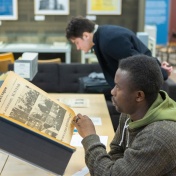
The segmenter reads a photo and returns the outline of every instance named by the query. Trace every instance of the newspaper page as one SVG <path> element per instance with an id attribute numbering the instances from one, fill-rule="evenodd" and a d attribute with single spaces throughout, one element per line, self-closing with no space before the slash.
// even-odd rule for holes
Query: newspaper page
<path id="1" fill-rule="evenodd" d="M 4 82 L 0 88 L 0 116 L 1 116 L 17 124 L 27 128 L 44 136 L 60 143 L 65 143 L 69 145 L 70 143 L 74 128 L 71 122 L 75 114 L 72 109 L 67 106 L 56 100 L 51 98 L 48 94 L 36 86 L 24 79 L 19 76 L 14 72 L 10 71 Z"/>

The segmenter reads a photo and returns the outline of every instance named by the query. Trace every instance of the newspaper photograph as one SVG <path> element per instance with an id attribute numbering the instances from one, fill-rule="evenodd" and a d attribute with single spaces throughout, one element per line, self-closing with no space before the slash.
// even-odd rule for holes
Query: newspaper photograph
<path id="1" fill-rule="evenodd" d="M 45 92 L 31 83 L 11 71 L 6 78 L 4 82 L 0 88 L 0 115 L 9 120 L 20 125 L 38 133 L 40 133 L 46 137 L 50 137 L 69 144 L 73 133 L 73 129 L 72 120 L 75 115 L 72 109 L 60 102 L 52 98 Z"/>

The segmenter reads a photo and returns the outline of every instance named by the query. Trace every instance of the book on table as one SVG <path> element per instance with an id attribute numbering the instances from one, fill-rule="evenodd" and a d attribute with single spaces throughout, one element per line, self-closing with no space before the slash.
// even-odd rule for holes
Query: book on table
<path id="1" fill-rule="evenodd" d="M 16 156 L 32 164 L 47 170 L 56 174 L 63 174 L 70 159 L 72 155 L 76 148 L 70 145 L 71 140 L 74 128 L 72 124 L 72 120 L 75 115 L 74 111 L 64 104 L 50 97 L 48 93 L 45 92 L 28 81 L 22 78 L 15 73 L 10 71 L 4 81 L 0 89 L 0 148 L 8 153 Z"/>

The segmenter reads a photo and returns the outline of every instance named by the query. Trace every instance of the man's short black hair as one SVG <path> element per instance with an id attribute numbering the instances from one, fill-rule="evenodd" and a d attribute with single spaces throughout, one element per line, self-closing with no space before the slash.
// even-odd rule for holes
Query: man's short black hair
<path id="1" fill-rule="evenodd" d="M 132 89 L 144 91 L 146 99 L 148 102 L 149 103 L 153 103 L 153 102 L 157 97 L 159 90 L 160 90 L 163 83 L 163 78 L 160 66 L 158 64 L 156 58 L 151 57 L 144 55 L 134 55 L 136 56 L 131 56 L 125 59 L 122 59 L 119 64 L 119 68 L 128 72 L 129 72 L 130 78 L 129 76 L 130 88 Z"/>
<path id="2" fill-rule="evenodd" d="M 78 17 L 72 17 L 72 18 L 68 24 L 66 30 L 66 37 L 68 40 L 76 38 L 82 38 L 82 36 L 84 32 L 88 32 L 92 33 L 94 30 L 95 23 L 87 19 L 80 16 Z"/>

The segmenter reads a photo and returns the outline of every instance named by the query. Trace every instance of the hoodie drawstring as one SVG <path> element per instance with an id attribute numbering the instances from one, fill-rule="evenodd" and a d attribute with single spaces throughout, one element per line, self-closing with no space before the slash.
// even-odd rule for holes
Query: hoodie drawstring
<path id="1" fill-rule="evenodd" d="M 125 122 L 125 124 L 123 128 L 121 142 L 120 140 L 119 146 L 121 146 L 124 139 L 125 131 L 128 127 L 130 125 L 127 125 L 127 121 L 128 122 L 130 118 L 128 118 Z M 129 141 L 129 132 L 128 134 L 128 138 L 126 147 L 128 147 Z"/>

